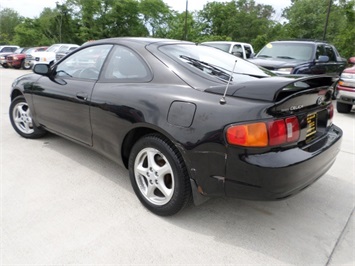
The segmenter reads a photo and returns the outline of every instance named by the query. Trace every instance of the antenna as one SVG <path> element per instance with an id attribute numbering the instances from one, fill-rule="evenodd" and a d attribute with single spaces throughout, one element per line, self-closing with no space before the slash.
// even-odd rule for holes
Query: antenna
<path id="1" fill-rule="evenodd" d="M 228 82 L 226 86 L 226 88 L 224 92 L 223 96 L 220 100 L 220 104 L 222 104 L 222 105 L 226 103 L 225 97 L 230 83 L 232 78 L 232 74 L 234 73 L 235 67 L 238 60 L 235 60 L 234 67 L 233 65 L 233 70 L 231 72 Z"/>

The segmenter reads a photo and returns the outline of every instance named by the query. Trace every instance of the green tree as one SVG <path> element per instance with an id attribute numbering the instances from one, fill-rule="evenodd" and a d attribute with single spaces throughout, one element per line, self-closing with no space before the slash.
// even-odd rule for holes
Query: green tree
<path id="1" fill-rule="evenodd" d="M 47 38 L 45 36 L 42 32 L 40 25 L 37 19 L 32 19 L 26 18 L 21 24 L 17 25 L 15 29 L 15 33 L 14 42 L 18 45 L 23 47 L 30 46 L 48 45 L 51 44 L 50 40 Z"/>
<path id="2" fill-rule="evenodd" d="M 202 26 L 203 30 L 202 35 L 213 37 L 211 38 L 226 36 L 235 41 L 250 42 L 258 36 L 263 34 L 271 28 L 273 24 L 271 17 L 274 13 L 274 9 L 269 5 L 258 4 L 253 0 L 235 0 L 228 2 L 208 2 L 199 13 L 199 22 Z"/>
<path id="3" fill-rule="evenodd" d="M 67 0 L 66 4 L 68 9 L 72 11 L 72 19 L 77 22 L 79 30 L 78 37 L 84 41 L 95 39 L 124 36 L 144 36 L 148 35 L 148 31 L 145 26 L 140 16 L 139 2 L 135 0 L 122 0 L 118 1 L 114 0 Z"/>
<path id="4" fill-rule="evenodd" d="M 348 1 L 342 0 L 344 1 L 340 1 L 339 5 L 341 10 L 343 11 L 342 14 L 344 20 L 344 24 L 339 30 L 337 35 L 333 41 L 336 46 L 341 54 L 347 58 L 355 56 L 355 26 L 354 28 L 355 22 L 355 0 Z"/>
<path id="5" fill-rule="evenodd" d="M 140 11 L 143 17 L 144 24 L 150 32 L 152 37 L 157 36 L 157 32 L 162 32 L 168 28 L 168 22 L 171 20 L 172 12 L 167 4 L 166 4 L 161 0 L 141 0 L 139 5 Z"/>
<path id="6" fill-rule="evenodd" d="M 291 0 L 291 6 L 284 10 L 284 16 L 288 21 L 284 27 L 284 31 L 289 38 L 316 39 L 322 40 L 325 30 L 326 17 L 329 5 L 329 1 L 319 0 Z M 332 0 L 331 5 L 330 14 L 325 39 L 327 42 L 334 43 L 341 55 L 348 57 L 355 54 L 355 32 L 354 28 L 355 22 L 355 0 Z"/>
<path id="7" fill-rule="evenodd" d="M 9 44 L 13 43 L 13 41 L 15 34 L 15 30 L 16 26 L 22 23 L 23 19 L 15 10 L 8 8 L 4 8 L 4 9 L 0 11 L 0 44 Z"/>

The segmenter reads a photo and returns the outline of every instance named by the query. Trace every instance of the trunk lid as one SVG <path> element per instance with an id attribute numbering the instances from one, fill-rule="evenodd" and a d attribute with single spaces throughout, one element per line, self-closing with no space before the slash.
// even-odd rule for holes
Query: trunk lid
<path id="1" fill-rule="evenodd" d="M 261 101 L 270 103 L 269 107 L 267 107 L 266 112 L 273 120 L 282 119 L 287 119 L 287 117 L 297 117 L 299 129 L 299 138 L 297 142 L 301 147 L 306 147 L 310 142 L 321 140 L 328 128 L 332 123 L 333 110 L 332 99 L 332 78 L 327 76 L 312 76 L 310 77 L 275 77 L 265 78 L 230 86 L 226 94 L 228 96 L 241 98 L 249 100 Z M 223 95 L 225 87 L 212 87 L 204 91 L 208 92 Z M 228 102 L 228 98 L 225 100 Z"/>

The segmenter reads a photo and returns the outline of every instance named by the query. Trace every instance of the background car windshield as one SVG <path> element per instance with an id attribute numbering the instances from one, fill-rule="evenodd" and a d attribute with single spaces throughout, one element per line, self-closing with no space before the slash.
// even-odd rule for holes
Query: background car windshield
<path id="1" fill-rule="evenodd" d="M 29 54 L 30 53 L 34 52 L 36 49 L 37 48 L 30 48 L 25 52 Z"/>
<path id="2" fill-rule="evenodd" d="M 19 48 L 15 50 L 14 53 L 16 54 L 20 54 L 24 48 Z"/>
<path id="3" fill-rule="evenodd" d="M 178 45 L 169 45 L 161 46 L 159 49 L 173 59 L 178 62 L 185 62 L 184 66 L 189 68 L 194 67 L 186 58 L 186 57 L 201 61 L 219 69 L 224 71 L 228 76 L 233 69 L 235 61 L 237 60 L 235 68 L 233 77 L 233 81 L 237 81 L 239 82 L 246 81 L 257 78 L 262 78 L 276 75 L 267 70 L 240 58 L 237 58 L 233 55 L 224 52 L 204 45 L 184 44 Z M 200 67 L 199 69 L 203 71 Z"/>
<path id="4" fill-rule="evenodd" d="M 47 52 L 55 52 L 61 47 L 59 46 L 61 45 L 58 44 L 50 46 L 47 50 Z"/>
<path id="5" fill-rule="evenodd" d="M 313 46 L 305 43 L 269 43 L 261 50 L 257 56 L 258 57 L 277 58 L 288 59 L 305 60 L 309 60 L 312 58 L 313 50 Z"/>

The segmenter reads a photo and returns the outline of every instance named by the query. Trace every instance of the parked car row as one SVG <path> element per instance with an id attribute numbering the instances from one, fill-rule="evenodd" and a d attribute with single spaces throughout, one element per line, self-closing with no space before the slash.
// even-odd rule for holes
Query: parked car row
<path id="1" fill-rule="evenodd" d="M 79 46 L 75 44 L 55 44 L 51 46 L 31 47 L 30 49 L 29 47 L 21 48 L 18 46 L 0 46 L 0 64 L 5 68 L 11 67 L 17 69 L 31 69 L 35 64 L 39 63 L 43 63 L 51 65 L 56 61 L 60 59 L 64 56 L 71 51 L 76 49 Z"/>
<path id="2" fill-rule="evenodd" d="M 327 42 L 314 40 L 287 40 L 283 41 L 277 41 L 271 42 L 266 45 L 255 55 L 252 45 L 247 43 L 220 41 L 204 42 L 200 44 L 211 46 L 234 55 L 241 58 L 246 59 L 253 63 L 262 67 L 278 75 L 283 75 L 288 76 L 293 75 L 324 75 L 331 76 L 333 81 L 332 87 L 334 88 L 333 99 L 337 99 L 337 111 L 341 113 L 349 113 L 355 103 L 355 66 L 345 69 L 346 65 L 346 59 L 342 58 L 336 48 Z M 355 57 L 349 59 L 348 64 L 355 64 Z"/>

